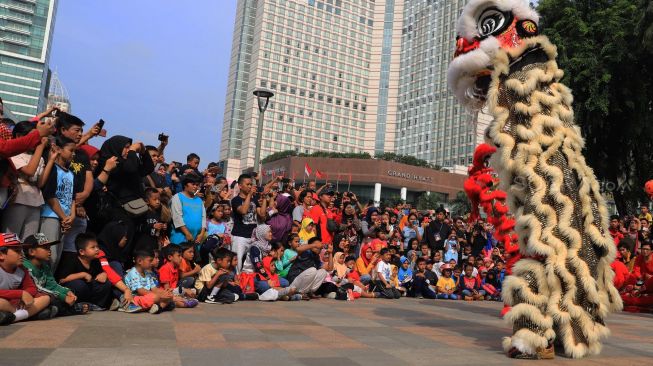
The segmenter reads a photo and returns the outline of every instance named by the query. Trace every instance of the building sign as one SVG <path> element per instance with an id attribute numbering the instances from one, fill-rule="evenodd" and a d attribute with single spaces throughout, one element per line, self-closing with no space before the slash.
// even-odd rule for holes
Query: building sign
<path id="1" fill-rule="evenodd" d="M 388 176 L 406 179 L 409 180 L 417 181 L 422 182 L 433 182 L 433 181 L 432 177 L 418 175 L 404 172 L 400 172 L 393 170 L 388 170 L 387 172 Z"/>

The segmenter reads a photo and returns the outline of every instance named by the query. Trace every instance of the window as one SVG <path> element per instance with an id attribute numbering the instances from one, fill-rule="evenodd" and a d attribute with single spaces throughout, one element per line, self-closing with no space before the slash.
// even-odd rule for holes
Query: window
<path id="1" fill-rule="evenodd" d="M 336 142 L 338 141 L 338 136 L 337 135 L 333 135 L 333 141 Z"/>

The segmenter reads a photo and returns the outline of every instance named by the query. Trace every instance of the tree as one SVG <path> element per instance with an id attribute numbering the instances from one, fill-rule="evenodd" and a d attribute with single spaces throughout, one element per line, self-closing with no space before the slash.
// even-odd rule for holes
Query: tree
<path id="1" fill-rule="evenodd" d="M 642 187 L 653 175 L 653 4 L 651 0 L 540 0 L 538 9 L 542 17 L 541 26 L 545 33 L 558 48 L 560 68 L 566 72 L 562 82 L 573 90 L 575 116 L 586 142 L 584 156 L 605 188 L 617 188 L 612 191 L 620 214 L 631 213 L 637 203 L 646 200 Z"/>
<path id="2" fill-rule="evenodd" d="M 425 193 L 419 196 L 416 203 L 416 208 L 419 210 L 426 210 L 435 209 L 442 205 L 445 205 L 446 201 L 443 195 L 438 193 L 433 192 L 429 195 Z"/>
<path id="3" fill-rule="evenodd" d="M 470 212 L 471 212 L 471 205 L 469 200 L 467 196 L 463 191 L 458 191 L 455 198 L 450 201 L 450 206 L 451 212 L 453 216 L 462 216 Z"/>

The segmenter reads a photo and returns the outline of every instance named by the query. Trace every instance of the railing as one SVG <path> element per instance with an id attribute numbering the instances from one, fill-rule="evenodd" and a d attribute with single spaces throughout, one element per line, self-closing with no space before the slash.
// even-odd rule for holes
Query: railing
<path id="1" fill-rule="evenodd" d="M 11 2 L 3 4 L 7 7 L 14 10 L 30 14 L 34 14 L 34 7 L 30 5 L 23 4 Z"/>
<path id="2" fill-rule="evenodd" d="M 25 46 L 29 46 L 30 42 L 21 37 L 8 34 L 6 34 L 0 39 L 3 41 L 16 44 Z"/>

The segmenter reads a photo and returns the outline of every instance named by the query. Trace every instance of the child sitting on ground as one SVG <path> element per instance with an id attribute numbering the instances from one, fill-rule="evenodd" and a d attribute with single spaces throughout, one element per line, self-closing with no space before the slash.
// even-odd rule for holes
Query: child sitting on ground
<path id="1" fill-rule="evenodd" d="M 486 292 L 486 299 L 494 301 L 501 301 L 501 284 L 497 277 L 497 269 L 493 269 L 488 271 L 486 275 L 482 281 L 482 287 Z"/>
<path id="2" fill-rule="evenodd" d="M 50 295 L 51 299 L 51 304 L 57 307 L 58 311 L 58 316 L 81 314 L 87 313 L 90 306 L 86 303 L 79 303 L 74 293 L 68 288 L 63 286 L 56 282 L 49 264 L 51 256 L 51 245 L 57 244 L 57 242 L 51 242 L 41 233 L 28 236 L 24 241 L 24 250 L 25 258 L 22 265 L 27 269 L 39 292 Z"/>
<path id="3" fill-rule="evenodd" d="M 379 297 L 381 293 L 369 292 L 367 291 L 368 287 L 361 282 L 361 278 L 359 273 L 356 268 L 356 258 L 353 256 L 349 256 L 345 258 L 345 264 L 349 270 L 346 276 L 348 282 L 354 285 L 353 292 L 353 297 L 356 298 L 361 297 L 368 298 L 372 298 Z"/>
<path id="4" fill-rule="evenodd" d="M 437 299 L 448 299 L 457 300 L 458 296 L 454 293 L 456 289 L 455 283 L 451 277 L 452 275 L 452 268 L 447 264 L 445 264 L 441 267 L 442 275 L 438 280 L 437 285 Z"/>
<path id="5" fill-rule="evenodd" d="M 159 269 L 159 285 L 158 287 L 164 290 L 171 290 L 174 296 L 173 299 L 176 307 L 185 308 L 191 308 L 197 306 L 198 302 L 195 298 L 194 280 L 189 288 L 185 284 L 180 282 L 180 265 L 183 260 L 181 256 L 181 247 L 177 245 L 168 245 L 164 250 L 167 262 Z"/>
<path id="6" fill-rule="evenodd" d="M 296 250 L 300 244 L 300 237 L 296 234 L 290 234 L 288 237 L 288 248 L 284 250 L 282 255 L 275 263 L 276 269 L 280 277 L 286 278 L 289 270 L 296 258 L 298 254 Z"/>
<path id="7" fill-rule="evenodd" d="M 138 233 L 138 237 L 136 241 L 136 250 L 152 251 L 159 248 L 166 234 L 168 227 L 167 223 L 169 220 L 163 218 L 163 214 L 164 206 L 162 206 L 160 197 L 161 193 L 155 188 L 145 188 L 145 199 L 148 206 L 148 210 L 144 217 L 143 223 L 139 228 Z"/>
<path id="8" fill-rule="evenodd" d="M 416 264 L 416 269 L 413 275 L 413 283 L 408 292 L 409 296 L 421 298 L 436 299 L 436 294 L 433 289 L 436 282 L 435 275 L 431 270 L 427 270 L 426 261 L 424 258 L 418 258 Z"/>
<path id="9" fill-rule="evenodd" d="M 54 307 L 49 308 L 50 302 L 50 297 L 38 293 L 37 289 L 25 268 L 21 266 L 22 256 L 22 245 L 15 234 L 0 234 L 0 325 L 6 325 L 27 319 L 36 315 L 40 314 L 39 318 L 48 319 L 55 316 L 58 309 Z"/>
<path id="10" fill-rule="evenodd" d="M 399 267 L 398 272 L 399 289 L 405 297 L 411 289 L 413 282 L 413 272 L 411 268 L 410 269 L 411 261 L 407 257 L 403 256 L 400 259 L 401 267 Z"/>
<path id="11" fill-rule="evenodd" d="M 238 285 L 233 284 L 230 274 L 232 260 L 234 256 L 232 252 L 225 248 L 216 248 L 212 254 L 214 261 L 203 267 L 195 286 L 199 293 L 199 298 L 205 302 L 213 304 L 218 303 L 229 304 L 238 301 L 242 295 L 242 291 Z"/>
<path id="12" fill-rule="evenodd" d="M 133 293 L 137 294 L 133 300 L 135 304 L 152 314 L 156 314 L 163 310 L 172 310 L 174 306 L 172 289 L 163 290 L 157 287 L 158 281 L 156 274 L 152 271 L 155 258 L 154 253 L 145 251 L 136 251 L 134 254 L 135 263 L 134 267 L 129 270 L 125 276 L 124 281 Z"/>
<path id="13" fill-rule="evenodd" d="M 460 292 L 464 300 L 468 301 L 472 301 L 483 300 L 485 295 L 485 291 L 481 289 L 481 282 L 479 278 L 473 276 L 473 266 L 469 263 L 465 265 L 465 274 L 462 279 L 459 283 Z"/>
<path id="14" fill-rule="evenodd" d="M 75 239 L 75 244 L 77 251 L 77 257 L 67 257 L 63 260 L 57 273 L 60 275 L 59 283 L 71 289 L 77 297 L 77 301 L 90 303 L 89 309 L 93 311 L 101 311 L 106 310 L 112 297 L 112 284 L 108 280 L 108 275 L 103 269 L 99 259 L 100 251 L 97 241 L 94 235 L 90 233 L 79 233 Z"/>
<path id="15" fill-rule="evenodd" d="M 182 259 L 179 267 L 180 275 L 181 287 L 187 289 L 194 289 L 194 285 L 201 270 L 201 267 L 194 261 L 195 257 L 195 249 L 193 243 L 186 243 L 182 245 L 181 254 Z"/>
<path id="16" fill-rule="evenodd" d="M 381 259 L 377 265 L 376 269 L 376 273 L 377 277 L 375 282 L 375 286 L 382 295 L 384 297 L 397 299 L 401 297 L 401 293 L 397 288 L 392 285 L 392 270 L 391 266 L 389 262 L 391 259 L 391 255 L 388 248 L 382 248 L 380 252 Z"/>

